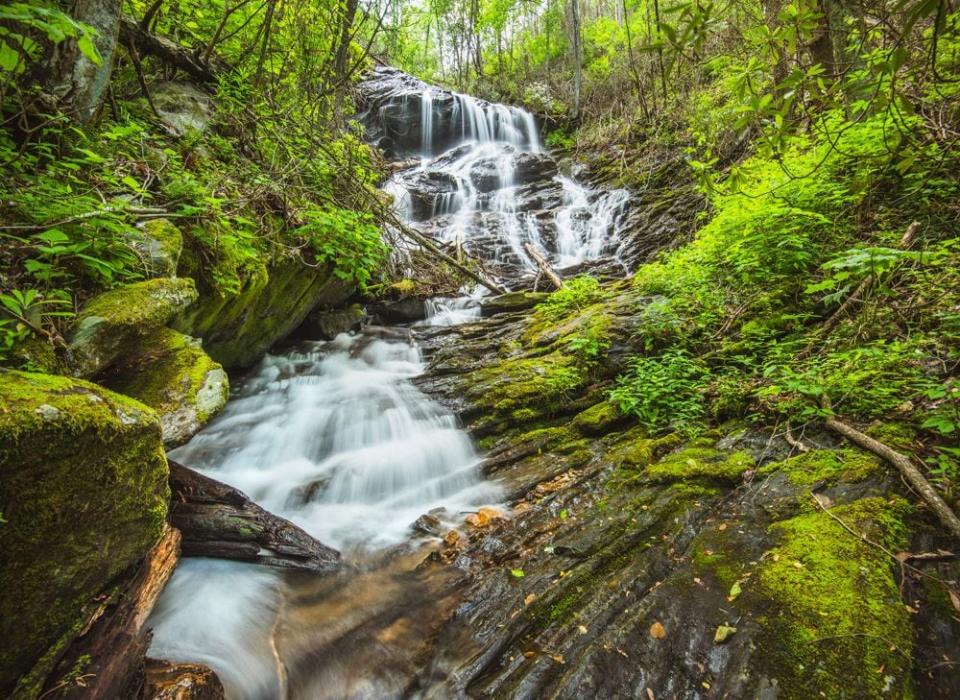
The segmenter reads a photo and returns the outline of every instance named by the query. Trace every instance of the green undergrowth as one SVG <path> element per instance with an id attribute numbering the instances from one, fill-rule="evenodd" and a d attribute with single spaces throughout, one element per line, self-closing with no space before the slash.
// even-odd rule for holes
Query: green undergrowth
<path id="1" fill-rule="evenodd" d="M 0 217 L 7 225 L 0 250 L 0 299 L 32 291 L 37 297 L 6 315 L 0 314 L 0 361 L 19 364 L 17 346 L 38 335 L 55 337 L 63 333 L 76 309 L 99 292 L 159 274 L 152 260 L 143 254 L 144 235 L 156 237 L 159 247 L 169 244 L 169 230 L 151 234 L 153 220 L 161 216 L 173 223 L 184 248 L 177 267 L 158 271 L 194 278 L 202 295 L 230 298 L 264 275 L 275 259 L 297 253 L 306 265 L 329 269 L 334 276 L 361 288 L 378 281 L 388 257 L 379 226 L 374 156 L 352 127 L 330 117 L 326 124 L 313 123 L 314 132 L 306 135 L 265 102 L 260 102 L 241 84 L 227 80 L 211 89 L 206 125 L 175 134 L 159 121 L 143 97 L 118 98 L 99 120 L 81 128 L 62 118 L 52 119 L 28 141 L 6 129 L 0 129 L 0 160 L 5 164 L 0 193 Z M 130 64 L 122 63 L 112 77 L 116 96 L 139 94 Z M 195 98 L 173 98 L 174 110 Z M 158 71 L 156 91 L 168 90 Z"/>
<path id="2" fill-rule="evenodd" d="M 950 203 L 960 191 L 951 171 L 960 160 L 960 153 L 940 149 L 934 159 L 902 165 L 895 154 L 924 131 L 914 118 L 892 129 L 888 116 L 877 115 L 846 125 L 833 140 L 819 132 L 791 137 L 780 155 L 773 158 L 758 152 L 734 167 L 728 183 L 714 182 L 707 191 L 713 208 L 693 240 L 638 268 L 633 278 L 635 323 L 629 342 L 634 353 L 610 394 L 611 401 L 654 434 L 680 432 L 690 437 L 730 419 L 801 424 L 821 420 L 828 399 L 833 411 L 856 423 L 898 423 L 913 432 L 917 439 L 899 446 L 922 452 L 934 479 L 947 495 L 958 493 L 960 453 L 950 447 L 960 433 L 960 395 L 955 374 L 960 358 L 960 246 Z M 860 298 L 828 322 L 857 288 Z M 823 129 L 840 122 L 840 114 L 825 115 Z M 901 240 L 913 220 L 912 239 L 903 248 Z"/>

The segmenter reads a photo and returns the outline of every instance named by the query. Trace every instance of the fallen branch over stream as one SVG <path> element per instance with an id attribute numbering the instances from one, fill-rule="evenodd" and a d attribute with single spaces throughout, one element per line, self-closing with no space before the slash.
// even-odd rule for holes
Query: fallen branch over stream
<path id="1" fill-rule="evenodd" d="M 497 295 L 502 295 L 508 293 L 504 289 L 491 282 L 472 270 L 460 263 L 440 249 L 435 243 L 402 222 L 391 213 L 387 213 L 386 217 L 388 223 L 396 228 L 401 235 L 408 238 L 414 242 L 438 256 L 442 261 L 450 265 Z"/>
<path id="2" fill-rule="evenodd" d="M 564 285 L 562 278 L 558 275 L 548 262 L 536 249 L 530 242 L 523 244 L 526 251 L 536 264 L 542 273 L 549 279 L 556 289 L 561 289 Z"/>

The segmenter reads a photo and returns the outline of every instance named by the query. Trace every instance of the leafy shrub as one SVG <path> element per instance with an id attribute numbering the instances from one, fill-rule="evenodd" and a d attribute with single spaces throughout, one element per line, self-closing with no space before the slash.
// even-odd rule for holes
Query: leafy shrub
<path id="1" fill-rule="evenodd" d="M 306 215 L 307 222 L 294 231 L 311 245 L 317 264 L 331 263 L 336 276 L 345 281 L 353 281 L 363 290 L 375 273 L 383 264 L 387 255 L 387 250 L 380 236 L 380 230 L 370 214 L 339 208 L 332 208 L 328 210 L 311 209 Z"/>
<path id="2" fill-rule="evenodd" d="M 706 389 L 709 373 L 705 365 L 682 350 L 672 349 L 657 357 L 635 357 L 630 360 L 628 371 L 617 379 L 617 386 L 610 392 L 610 398 L 624 414 L 636 416 L 641 425 L 655 432 L 675 431 L 690 435 L 697 434 L 704 426 L 705 410 L 703 396 Z"/>

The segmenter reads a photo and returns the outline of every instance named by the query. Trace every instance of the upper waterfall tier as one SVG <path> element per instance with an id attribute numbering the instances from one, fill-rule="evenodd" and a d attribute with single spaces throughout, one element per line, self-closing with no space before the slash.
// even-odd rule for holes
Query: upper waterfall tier
<path id="1" fill-rule="evenodd" d="M 541 151 L 536 122 L 532 114 L 516 107 L 492 103 L 467 95 L 440 89 L 393 68 L 377 67 L 363 83 L 364 121 L 369 139 L 389 156 L 396 158 L 436 155 L 463 142 L 504 143 L 524 150 Z"/>

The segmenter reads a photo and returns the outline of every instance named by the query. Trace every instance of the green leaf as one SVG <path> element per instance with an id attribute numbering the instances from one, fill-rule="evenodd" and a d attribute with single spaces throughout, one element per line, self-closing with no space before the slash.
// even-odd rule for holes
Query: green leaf
<path id="1" fill-rule="evenodd" d="M 522 569 L 511 569 L 510 572 L 513 577 L 518 578 L 522 578 L 526 575 Z"/>
<path id="2" fill-rule="evenodd" d="M 101 65 L 102 61 L 101 57 L 88 32 L 85 31 L 80 34 L 77 41 L 78 47 L 83 55 L 96 65 Z"/>

